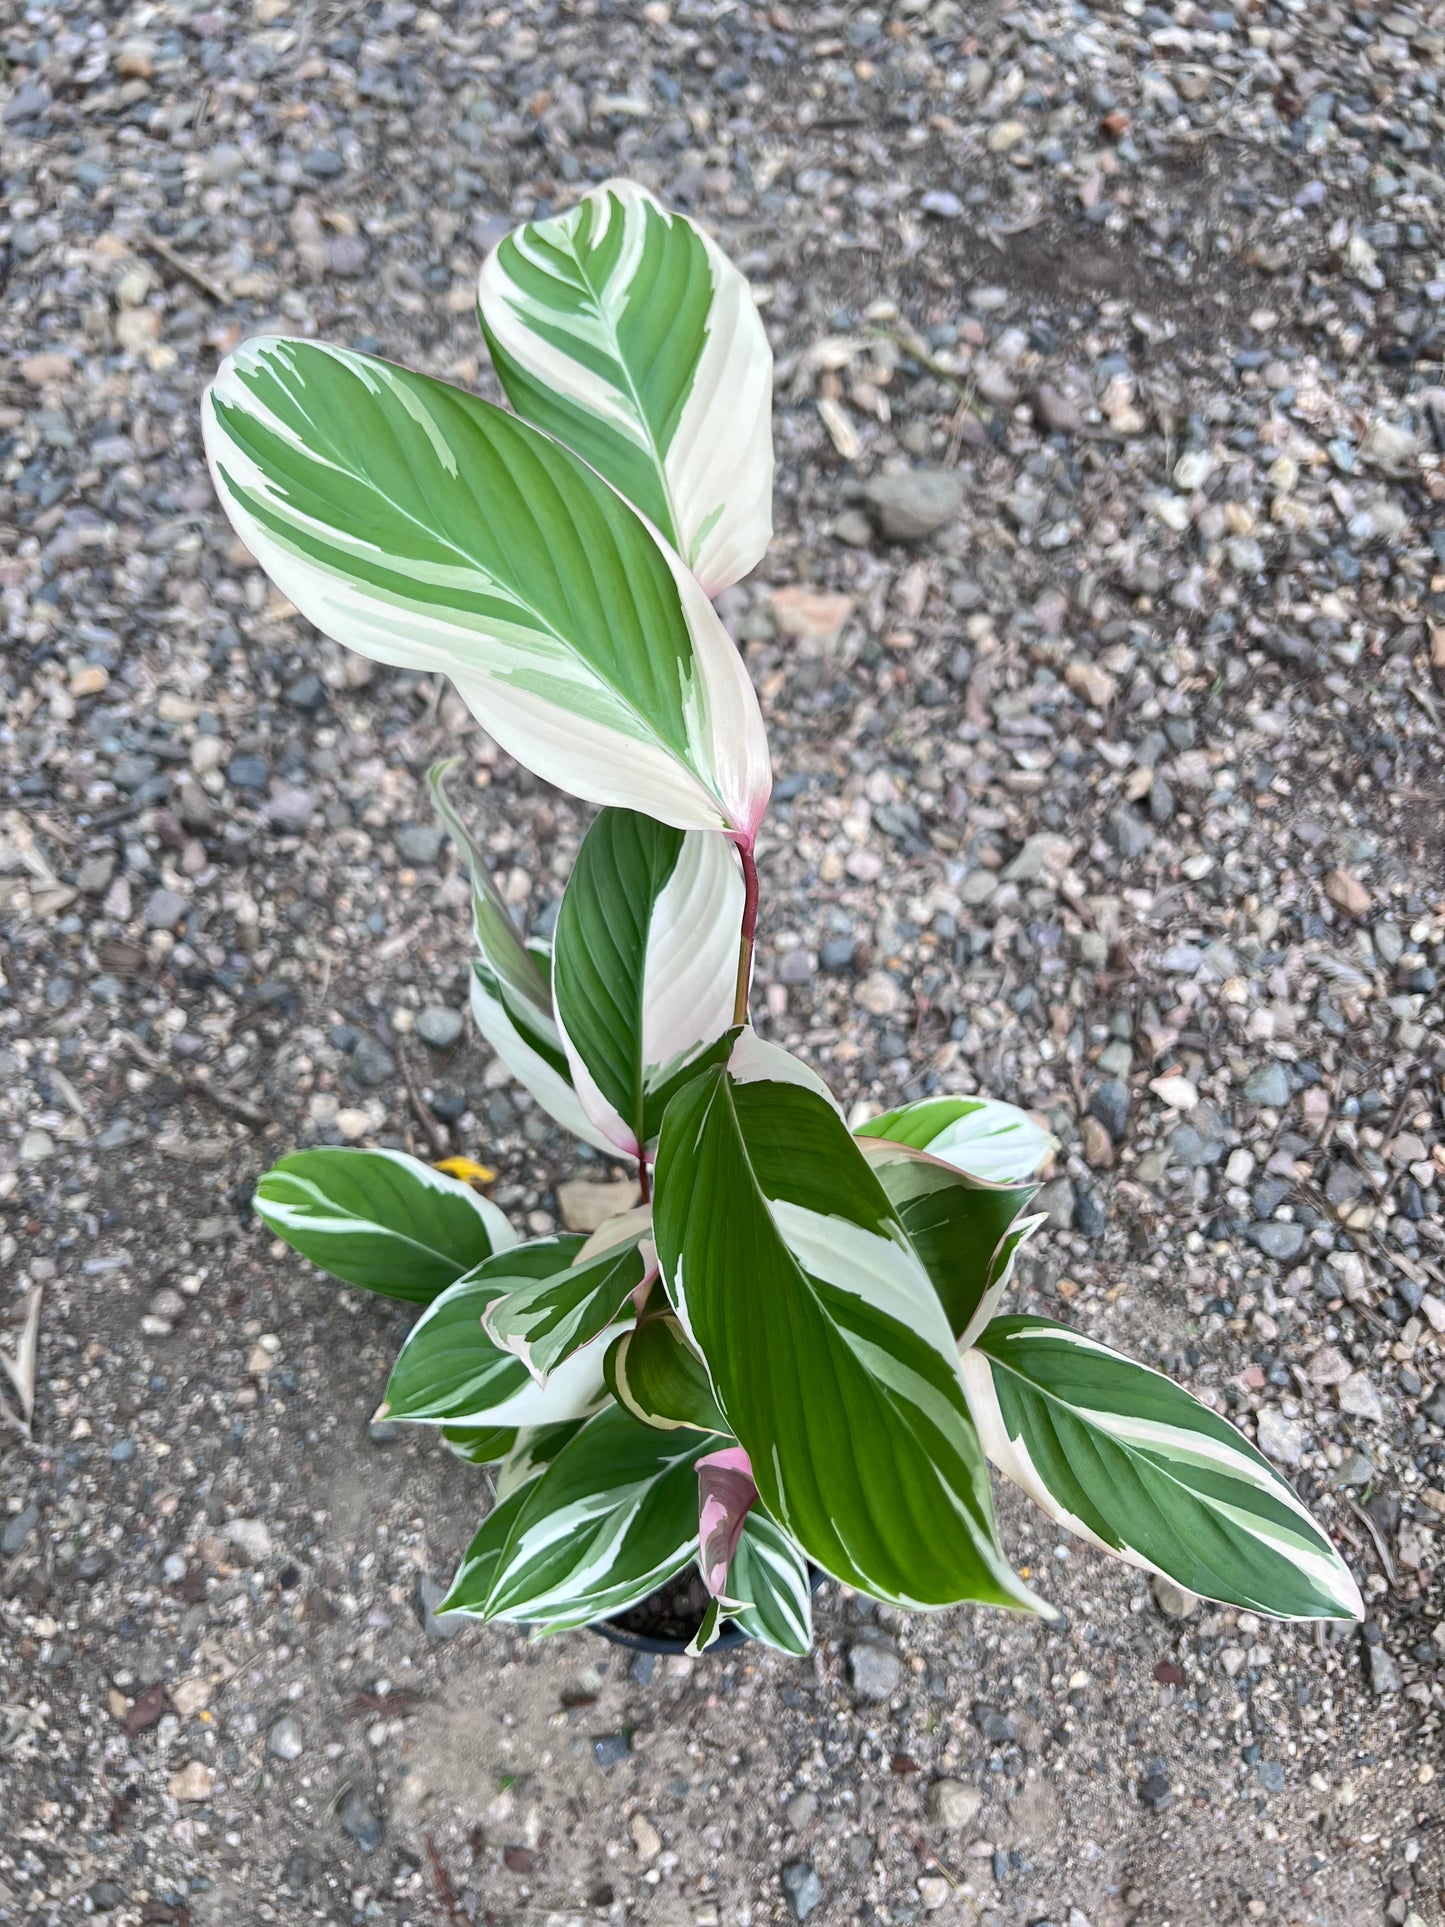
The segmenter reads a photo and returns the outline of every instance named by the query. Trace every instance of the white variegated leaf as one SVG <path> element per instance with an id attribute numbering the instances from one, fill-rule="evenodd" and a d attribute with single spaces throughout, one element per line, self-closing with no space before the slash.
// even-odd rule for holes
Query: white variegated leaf
<path id="1" fill-rule="evenodd" d="M 558 915 L 552 975 L 556 1019 L 575 1088 L 591 1121 L 623 1152 L 636 1156 L 655 1141 L 663 1110 L 681 1080 L 725 1050 L 733 1021 L 745 890 L 737 852 L 727 840 L 711 832 L 681 832 L 630 811 L 606 810 L 595 820 L 583 842 Z"/>
<path id="2" fill-rule="evenodd" d="M 1196 1594 L 1286 1619 L 1361 1618 L 1364 1613 L 1357 1585 L 1334 1547 L 1287 1484 L 1235 1428 L 1162 1375 L 1050 1320 L 1020 1316 L 994 1320 L 964 1359 L 965 1383 L 990 1460 L 1058 1522 L 1133 1566 L 1162 1573 Z"/>
<path id="3" fill-rule="evenodd" d="M 206 450 L 218 495 L 241 539 L 282 591 L 324 633 L 378 662 L 449 675 L 475 715 L 506 749 L 540 776 L 589 801 L 637 809 L 680 828 L 719 829 L 752 842 L 771 783 L 763 722 L 744 665 L 694 576 L 625 501 L 576 455 L 512 415 L 448 385 L 339 346 L 260 336 L 228 355 L 206 396 L 202 414 Z"/>
<path id="4" fill-rule="evenodd" d="M 882 1138 L 921 1150 L 975 1178 L 992 1183 L 1015 1184 L 1030 1178 L 1057 1149 L 1057 1140 L 1020 1108 L 997 1100 L 962 1097 L 942 1097 L 923 1100 L 889 1112 L 858 1127 L 859 1138 Z"/>
<path id="5" fill-rule="evenodd" d="M 772 1519 L 755 1507 L 748 1515 L 730 1567 L 727 1588 L 729 1594 L 749 1602 L 729 1615 L 750 1635 L 791 1656 L 804 1656 L 812 1645 L 812 1590 L 810 1573 L 802 1553 Z"/>
<path id="6" fill-rule="evenodd" d="M 321 1268 L 349 1284 L 424 1305 L 486 1257 L 516 1244 L 516 1234 L 498 1207 L 457 1178 L 402 1153 L 381 1149 L 320 1147 L 283 1156 L 257 1183 L 252 1209 L 273 1232 Z"/>
<path id="7" fill-rule="evenodd" d="M 594 1409 L 604 1398 L 603 1362 L 609 1341 L 631 1322 L 631 1316 L 607 1327 L 596 1340 L 558 1363 L 543 1385 L 538 1383 L 520 1358 L 494 1344 L 483 1328 L 482 1316 L 499 1297 L 499 1284 L 550 1276 L 581 1248 L 581 1238 L 568 1236 L 544 1239 L 516 1247 L 477 1267 L 436 1299 L 408 1335 L 388 1381 L 383 1413 L 399 1420 L 455 1427 L 536 1428 L 580 1417 Z"/>
<path id="8" fill-rule="evenodd" d="M 615 179 L 591 190 L 567 212 L 520 227 L 500 243 L 481 269 L 478 309 L 496 370 L 515 409 L 583 457 L 655 525 L 713 595 L 750 571 L 770 542 L 773 463 L 770 417 L 772 356 L 748 283 L 704 232 L 684 216 L 666 211 L 636 183 Z"/>
<path id="9" fill-rule="evenodd" d="M 764 1507 L 811 1560 L 858 1589 L 903 1606 L 937 1606 L 969 1599 L 1039 1611 L 1041 1604 L 1009 1568 L 996 1539 L 986 1467 L 961 1382 L 955 1340 L 941 1301 L 884 1192 L 830 1100 L 785 1061 L 767 1073 L 769 1055 L 745 1038 L 734 1056 L 745 1075 L 717 1065 L 700 1072 L 673 1098 L 664 1119 L 657 1161 L 653 1225 L 669 1297 L 706 1365 L 726 1424 L 748 1456 Z"/>
<path id="10" fill-rule="evenodd" d="M 615 1150 L 609 1139 L 590 1121 L 574 1089 L 552 1006 L 549 947 L 523 940 L 491 876 L 482 851 L 449 797 L 445 781 L 461 759 L 434 763 L 427 776 L 435 808 L 468 867 L 472 893 L 474 939 L 479 953 L 471 965 L 470 1004 L 477 1029 L 510 1073 L 560 1125 L 600 1150 Z"/>
<path id="11" fill-rule="evenodd" d="M 483 1616 L 530 1624 L 538 1633 L 557 1632 L 626 1610 L 693 1561 L 697 1548 L 697 1460 L 723 1441 L 697 1433 L 666 1433 L 642 1426 L 613 1404 L 598 1413 L 556 1456 L 540 1477 L 525 1486 L 483 1608 Z"/>

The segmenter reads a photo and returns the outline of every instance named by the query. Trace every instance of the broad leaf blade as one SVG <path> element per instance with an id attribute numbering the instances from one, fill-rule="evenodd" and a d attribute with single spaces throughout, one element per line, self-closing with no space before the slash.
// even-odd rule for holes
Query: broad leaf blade
<path id="1" fill-rule="evenodd" d="M 713 1394 L 705 1363 L 688 1339 L 675 1313 L 651 1311 L 613 1341 L 603 1365 L 606 1383 L 620 1405 L 641 1423 L 667 1430 L 685 1427 L 703 1431 L 725 1432 L 727 1428 Z"/>
<path id="2" fill-rule="evenodd" d="M 972 1342 L 994 1313 L 1010 1278 L 1019 1247 L 1044 1218 L 1022 1216 L 1035 1187 L 987 1184 L 923 1152 L 881 1138 L 859 1138 L 864 1155 L 897 1212 L 913 1248 L 929 1274 L 960 1347 Z"/>
<path id="3" fill-rule="evenodd" d="M 663 1433 L 641 1426 L 614 1405 L 606 1407 L 565 1446 L 540 1478 L 526 1486 L 486 1601 L 484 1616 L 531 1623 L 542 1631 L 562 1631 L 629 1608 L 690 1563 L 697 1548 L 697 1459 L 721 1442 L 705 1435 Z"/>
<path id="4" fill-rule="evenodd" d="M 515 410 L 575 451 L 650 519 L 714 596 L 760 561 L 772 534 L 771 351 L 747 283 L 709 238 L 682 215 L 667 212 L 637 184 L 618 180 L 592 190 L 564 214 L 524 225 L 503 240 L 481 269 L 479 314 L 498 375 Z"/>
<path id="5" fill-rule="evenodd" d="M 436 1610 L 438 1614 L 456 1612 L 477 1618 L 483 1618 L 485 1603 L 496 1576 L 499 1561 L 523 1501 L 524 1490 L 520 1487 L 505 1498 L 500 1495 L 467 1548 L 446 1595 Z"/>
<path id="6" fill-rule="evenodd" d="M 491 1277 L 498 1296 L 483 1316 L 484 1331 L 499 1348 L 517 1356 L 540 1384 L 566 1359 L 598 1338 L 616 1322 L 631 1293 L 643 1282 L 649 1267 L 637 1236 L 590 1259 L 580 1256 L 544 1276 L 507 1278 L 504 1267 L 493 1267 Z"/>
<path id="7" fill-rule="evenodd" d="M 695 1069 L 726 1049 L 733 1016 L 744 887 L 737 853 L 725 838 L 706 832 L 685 833 L 629 811 L 604 810 L 584 839 L 559 912 L 553 957 L 553 996 L 573 1083 L 590 1120 L 619 1148 L 635 1156 L 655 1139 L 667 1098 Z"/>
<path id="8" fill-rule="evenodd" d="M 1162 1375 L 1050 1320 L 1021 1316 L 993 1320 L 964 1361 L 969 1394 L 990 1459 L 1055 1519 L 1130 1564 L 1163 1573 L 1193 1593 L 1287 1619 L 1360 1618 L 1364 1612 L 1356 1584 L 1330 1541 L 1267 1461 L 1229 1424 Z"/>
<path id="9" fill-rule="evenodd" d="M 926 1099 L 888 1112 L 859 1126 L 857 1135 L 866 1138 L 881 1138 L 921 1150 L 982 1181 L 1007 1184 L 1022 1182 L 1033 1175 L 1057 1147 L 1057 1141 L 1024 1111 L 1000 1100 L 960 1097 Z"/>
<path id="10" fill-rule="evenodd" d="M 515 1443 L 502 1462 L 495 1477 L 496 1494 L 499 1501 L 539 1476 L 586 1422 L 586 1417 L 552 1424 L 520 1429 L 516 1434 Z"/>
<path id="11" fill-rule="evenodd" d="M 756 1507 L 748 1514 L 730 1569 L 727 1590 L 731 1596 L 751 1602 L 728 1615 L 749 1634 L 780 1651 L 795 1656 L 807 1655 L 812 1643 L 812 1589 L 807 1563 L 800 1551 L 771 1519 Z"/>
<path id="12" fill-rule="evenodd" d="M 258 1182 L 252 1206 L 268 1228 L 318 1266 L 346 1283 L 417 1304 L 426 1304 L 486 1258 L 515 1244 L 517 1236 L 497 1206 L 461 1181 L 402 1153 L 379 1149 L 319 1148 L 283 1156 Z"/>
<path id="13" fill-rule="evenodd" d="M 765 808 L 770 779 L 762 719 L 742 661 L 696 581 L 628 505 L 579 458 L 505 411 L 431 378 L 335 346 L 284 338 L 255 338 L 226 358 L 204 401 L 203 435 L 217 493 L 240 537 L 284 593 L 326 634 L 376 661 L 449 675 L 475 715 L 506 749 L 537 774 L 590 801 L 636 808 L 680 827 L 726 829 L 750 840 Z"/>
<path id="14" fill-rule="evenodd" d="M 384 1410 L 395 1419 L 448 1426 L 537 1427 L 583 1416 L 604 1396 L 602 1370 L 605 1345 L 600 1341 L 564 1361 L 541 1387 L 518 1357 L 497 1347 L 482 1329 L 482 1314 L 499 1296 L 497 1281 L 553 1275 L 566 1254 L 581 1249 L 579 1238 L 554 1238 L 520 1246 L 480 1265 L 436 1299 L 409 1334 L 388 1380 Z"/>
<path id="15" fill-rule="evenodd" d="M 861 1590 L 901 1605 L 936 1606 L 970 1599 L 1037 1610 L 1039 1604 L 1010 1570 L 996 1542 L 986 1467 L 961 1384 L 953 1336 L 926 1272 L 911 1251 L 898 1219 L 845 1125 L 823 1096 L 796 1080 L 745 1082 L 721 1068 L 704 1071 L 673 1099 L 663 1123 L 656 1175 L 655 1225 L 660 1262 L 674 1304 L 705 1360 L 728 1427 L 748 1453 L 765 1507 L 815 1563 Z"/>
<path id="16" fill-rule="evenodd" d="M 491 876 L 484 855 L 447 793 L 446 780 L 461 759 L 435 763 L 428 772 L 428 783 L 435 808 L 468 867 L 471 882 L 474 937 L 479 954 L 473 961 L 470 1001 L 476 1027 L 511 1074 L 560 1125 L 601 1150 L 616 1148 L 588 1119 L 575 1091 L 553 1011 L 548 956 L 523 940 Z"/>

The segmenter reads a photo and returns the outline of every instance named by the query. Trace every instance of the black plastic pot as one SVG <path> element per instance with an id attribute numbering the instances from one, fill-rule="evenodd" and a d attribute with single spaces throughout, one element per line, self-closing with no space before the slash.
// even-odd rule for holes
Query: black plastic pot
<path id="1" fill-rule="evenodd" d="M 610 1643 L 631 1650 L 659 1655 L 685 1654 L 689 1642 L 679 1639 L 667 1639 L 628 1631 L 605 1620 L 593 1623 L 590 1629 Z M 748 1641 L 751 1635 L 731 1621 L 725 1623 L 717 1638 L 707 1650 L 711 1653 L 733 1649 Z"/>
<path id="2" fill-rule="evenodd" d="M 634 1632 L 616 1625 L 607 1619 L 592 1623 L 590 1629 L 609 1643 L 631 1650 L 665 1656 L 686 1654 L 690 1642 L 679 1638 L 666 1638 Z M 753 1636 L 733 1621 L 725 1620 L 722 1629 L 707 1651 L 713 1653 L 735 1650 Z M 809 1564 L 810 1590 L 815 1596 L 827 1575 L 820 1569 Z"/>

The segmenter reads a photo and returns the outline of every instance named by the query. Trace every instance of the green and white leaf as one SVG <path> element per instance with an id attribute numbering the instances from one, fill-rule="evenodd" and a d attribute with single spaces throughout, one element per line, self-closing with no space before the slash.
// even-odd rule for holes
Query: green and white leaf
<path id="1" fill-rule="evenodd" d="M 997 1100 L 959 1097 L 926 1099 L 891 1111 L 858 1127 L 859 1137 L 882 1138 L 919 1149 L 977 1179 L 1002 1184 L 1019 1183 L 1031 1177 L 1057 1148 L 1057 1140 L 1020 1108 Z"/>
<path id="2" fill-rule="evenodd" d="M 499 1296 L 498 1283 L 554 1275 L 558 1265 L 581 1248 L 581 1238 L 558 1237 L 519 1246 L 475 1268 L 436 1299 L 409 1333 L 388 1380 L 383 1413 L 395 1419 L 446 1426 L 538 1427 L 584 1416 L 605 1396 L 603 1378 L 604 1340 L 620 1327 L 607 1329 L 596 1343 L 565 1359 L 540 1386 L 519 1357 L 496 1346 L 483 1330 L 482 1315 Z"/>
<path id="3" fill-rule="evenodd" d="M 612 1342 L 604 1362 L 604 1380 L 619 1404 L 641 1423 L 667 1430 L 683 1427 L 710 1432 L 726 1432 L 727 1428 L 713 1394 L 705 1362 L 688 1339 L 675 1312 L 649 1312 Z"/>
<path id="4" fill-rule="evenodd" d="M 517 1429 L 504 1427 L 444 1426 L 442 1430 L 444 1442 L 454 1455 L 471 1464 L 486 1466 L 501 1463 L 515 1449 L 518 1437 Z"/>
<path id="5" fill-rule="evenodd" d="M 521 1507 L 524 1491 L 520 1487 L 507 1496 L 500 1495 L 470 1543 L 446 1594 L 436 1609 L 437 1614 L 456 1612 L 475 1618 L 483 1618 L 485 1603 L 494 1582 L 500 1558 Z"/>
<path id="6" fill-rule="evenodd" d="M 484 1617 L 531 1623 L 541 1632 L 558 1632 L 628 1609 L 689 1564 L 697 1551 L 698 1511 L 696 1461 L 719 1441 L 696 1433 L 665 1433 L 640 1425 L 616 1405 L 608 1405 L 565 1446 L 540 1477 L 526 1486 L 485 1602 Z"/>
<path id="7" fill-rule="evenodd" d="M 482 851 L 447 794 L 446 779 L 461 759 L 434 763 L 427 776 L 435 808 L 467 864 L 471 882 L 474 936 L 479 954 L 473 961 L 469 1001 L 477 1028 L 510 1073 L 560 1125 L 600 1150 L 616 1148 L 588 1119 L 574 1088 L 552 1006 L 549 945 L 524 941 L 494 883 Z"/>
<path id="8" fill-rule="evenodd" d="M 496 1205 L 456 1178 L 403 1153 L 379 1149 L 325 1147 L 285 1155 L 258 1181 L 252 1207 L 270 1230 L 325 1271 L 351 1285 L 424 1305 L 486 1258 L 515 1244 L 517 1235 Z"/>
<path id="9" fill-rule="evenodd" d="M 668 1098 L 700 1065 L 726 1054 L 733 1016 L 745 888 L 738 856 L 730 841 L 711 832 L 683 832 L 627 810 L 604 810 L 588 830 L 562 900 L 555 934 L 552 981 L 557 1023 L 575 1089 L 591 1123 L 631 1156 L 654 1142 Z"/>
<path id="10" fill-rule="evenodd" d="M 203 430 L 213 481 L 237 533 L 279 588 L 325 635 L 392 666 L 448 674 L 475 715 L 504 748 L 538 775 L 587 800 L 637 809 L 682 828 L 723 829 L 750 841 L 765 808 L 771 779 L 762 717 L 741 659 L 695 578 L 625 501 L 576 455 L 505 411 L 441 382 L 336 346 L 260 336 L 228 355 L 204 400 Z"/>
<path id="11" fill-rule="evenodd" d="M 499 1467 L 494 1481 L 498 1500 L 506 1497 L 540 1475 L 588 1420 L 579 1418 L 554 1424 L 517 1430 L 515 1443 Z"/>
<path id="12" fill-rule="evenodd" d="M 1286 1619 L 1361 1619 L 1364 1611 L 1356 1583 L 1335 1548 L 1286 1483 L 1236 1429 L 1165 1377 L 1063 1326 L 1041 1318 L 1020 1316 L 995 1319 L 963 1361 L 969 1394 L 990 1459 L 1054 1519 L 1133 1566 L 1162 1573 L 1196 1594 Z"/>
<path id="13" fill-rule="evenodd" d="M 930 1276 L 960 1347 L 969 1346 L 994 1314 L 1011 1277 L 1018 1251 L 1025 1240 L 1044 1220 L 1044 1215 L 1022 1215 L 1034 1192 L 1033 1185 L 989 1185 L 932 1156 L 884 1138 L 859 1137 L 860 1147 L 898 1214 L 914 1250 Z"/>
<path id="14" fill-rule="evenodd" d="M 489 256 L 479 278 L 479 313 L 494 365 L 513 408 L 584 458 L 654 524 L 694 571 L 710 596 L 742 577 L 760 560 L 772 535 L 771 350 L 747 282 L 703 231 L 630 181 L 614 180 L 592 190 L 565 213 L 517 228 Z"/>
<path id="15" fill-rule="evenodd" d="M 764 1505 L 786 1532 L 819 1566 L 863 1591 L 904 1606 L 939 1606 L 969 1599 L 1041 1611 L 1040 1604 L 1009 1568 L 997 1542 L 986 1465 L 963 1390 L 954 1338 L 930 1279 L 910 1247 L 898 1217 L 836 1110 L 806 1079 L 766 1077 L 745 1083 L 720 1067 L 703 1071 L 674 1098 L 664 1120 L 657 1161 L 654 1217 L 659 1259 L 672 1301 L 707 1367 L 728 1428 L 747 1451 Z M 753 1071 L 765 1060 L 748 1048 L 742 1060 Z"/>
<path id="16" fill-rule="evenodd" d="M 806 1656 L 812 1645 L 812 1589 L 807 1563 L 799 1549 L 772 1520 L 756 1507 L 747 1516 L 729 1572 L 728 1594 L 749 1603 L 730 1612 L 729 1616 L 752 1636 L 782 1652 L 795 1656 Z"/>
<path id="17" fill-rule="evenodd" d="M 483 1313 L 483 1330 L 498 1348 L 516 1356 L 540 1385 L 570 1356 L 594 1341 L 616 1323 L 632 1292 L 642 1283 L 653 1265 L 637 1234 L 589 1258 L 583 1252 L 566 1262 L 559 1253 L 557 1268 L 548 1274 L 507 1278 L 504 1266 L 492 1268 L 492 1285 L 499 1294 Z"/>

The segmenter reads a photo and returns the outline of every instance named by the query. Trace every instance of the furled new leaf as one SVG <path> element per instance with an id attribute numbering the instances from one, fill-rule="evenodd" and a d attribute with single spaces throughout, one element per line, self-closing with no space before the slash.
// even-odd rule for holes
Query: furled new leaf
<path id="1" fill-rule="evenodd" d="M 641 1425 L 615 1405 L 608 1405 L 565 1446 L 540 1477 L 525 1487 L 484 1606 L 484 1617 L 526 1622 L 543 1632 L 562 1631 L 629 1608 L 690 1563 L 697 1551 L 697 1460 L 722 1441 L 697 1433 L 664 1433 Z"/>
<path id="2" fill-rule="evenodd" d="M 611 1344 L 604 1365 L 605 1381 L 620 1405 L 642 1423 L 668 1430 L 686 1426 L 696 1430 L 725 1432 L 727 1428 L 715 1400 L 704 1361 L 690 1343 L 675 1312 L 650 1310 L 635 1326 L 622 1332 Z"/>
<path id="3" fill-rule="evenodd" d="M 728 1067 L 706 1069 L 673 1099 L 663 1123 L 656 1174 L 655 1231 L 663 1274 L 675 1307 L 705 1360 L 727 1425 L 749 1456 L 764 1505 L 793 1540 L 821 1567 L 860 1589 L 897 1604 L 940 1605 L 968 1599 L 1037 1610 L 1038 1602 L 1010 1570 L 997 1544 L 986 1467 L 960 1379 L 954 1338 L 931 1282 L 862 1153 L 826 1097 L 746 1044 Z"/>
<path id="4" fill-rule="evenodd" d="M 860 1126 L 857 1135 L 868 1138 L 883 1138 L 921 1150 L 982 1181 L 1006 1184 L 1017 1183 L 1032 1177 L 1056 1147 L 1056 1140 L 1020 1108 L 997 1100 L 962 1097 L 931 1098 L 895 1109 Z"/>
<path id="5" fill-rule="evenodd" d="M 604 1397 L 602 1368 L 610 1327 L 597 1342 L 565 1359 L 540 1386 L 519 1357 L 496 1346 L 483 1330 L 482 1315 L 499 1296 L 498 1284 L 554 1275 L 559 1262 L 581 1249 L 581 1238 L 559 1237 L 519 1246 L 480 1265 L 438 1297 L 408 1335 L 388 1381 L 383 1411 L 395 1419 L 449 1426 L 538 1427 L 582 1416 Z"/>
<path id="6" fill-rule="evenodd" d="M 1021 1215 L 1035 1191 L 1031 1185 L 990 1185 L 932 1156 L 884 1138 L 859 1137 L 862 1151 L 898 1214 L 914 1250 L 930 1276 L 960 1347 L 970 1344 L 993 1315 L 1010 1279 L 1019 1247 L 1044 1218 Z"/>
<path id="7" fill-rule="evenodd" d="M 261 336 L 246 342 L 224 361 L 203 406 L 204 439 L 215 487 L 240 537 L 283 592 L 327 635 L 380 662 L 450 675 L 472 712 L 504 747 L 539 775 L 586 800 L 638 809 L 682 828 L 725 829 L 750 840 L 766 806 L 770 777 L 761 713 L 741 660 L 696 579 L 620 496 L 577 456 L 512 415 L 444 383 L 338 346 Z"/>
<path id="8" fill-rule="evenodd" d="M 467 864 L 471 883 L 474 935 L 479 955 L 472 961 L 471 1008 L 478 1030 L 508 1070 L 562 1126 L 599 1149 L 614 1150 L 608 1138 L 589 1121 L 574 1088 L 552 1005 L 549 946 L 523 940 L 492 878 L 482 852 L 447 794 L 446 779 L 460 759 L 434 763 L 427 775 L 434 806 Z"/>
<path id="9" fill-rule="evenodd" d="M 552 981 L 557 1019 L 575 1090 L 589 1118 L 618 1148 L 633 1155 L 655 1140 L 667 1099 L 699 1066 L 727 1052 L 734 1005 L 744 888 L 737 852 L 726 839 L 708 832 L 682 832 L 630 811 L 606 810 L 590 826 L 563 897 L 555 935 Z"/>
<path id="10" fill-rule="evenodd" d="M 1331 1543 L 1288 1486 L 1236 1429 L 1162 1375 L 1050 1320 L 1017 1315 L 993 1320 L 964 1359 L 966 1383 L 989 1458 L 1056 1520 L 1130 1564 L 1163 1573 L 1191 1592 L 1284 1619 L 1361 1618 L 1364 1612 L 1356 1583 Z"/>
<path id="11" fill-rule="evenodd" d="M 630 181 L 614 180 L 592 190 L 564 214 L 526 224 L 504 238 L 482 267 L 478 309 L 495 368 L 516 411 L 577 452 L 649 518 L 714 596 L 759 561 L 772 535 L 771 351 L 747 282 L 704 232 Z"/>
<path id="12" fill-rule="evenodd" d="M 516 1235 L 500 1210 L 468 1185 L 407 1155 L 390 1150 L 324 1147 L 292 1153 L 279 1160 L 257 1183 L 252 1207 L 270 1230 L 322 1269 L 349 1284 L 424 1305 L 488 1257 L 515 1244 Z"/>
<path id="13" fill-rule="evenodd" d="M 492 1267 L 489 1274 L 496 1296 L 483 1315 L 483 1330 L 499 1348 L 517 1357 L 540 1384 L 567 1358 L 602 1336 L 618 1319 L 632 1292 L 642 1283 L 650 1267 L 638 1233 L 591 1257 L 581 1252 L 568 1259 L 561 1254 L 574 1240 L 558 1241 L 557 1268 L 541 1276 L 534 1272 L 509 1278 L 504 1265 Z"/>

